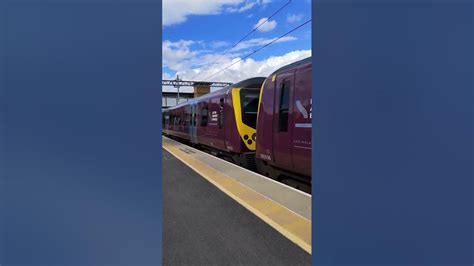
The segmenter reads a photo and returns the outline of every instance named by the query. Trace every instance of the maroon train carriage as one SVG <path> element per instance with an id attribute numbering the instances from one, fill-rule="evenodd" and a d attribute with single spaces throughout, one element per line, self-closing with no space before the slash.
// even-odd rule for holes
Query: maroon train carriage
<path id="1" fill-rule="evenodd" d="M 236 163 L 249 169 L 256 169 L 260 173 L 288 184 L 307 192 L 311 192 L 311 135 L 312 123 L 311 74 L 311 57 L 310 57 L 278 69 L 267 78 L 254 78 L 242 81 L 220 90 L 176 106 L 163 111 L 163 133 L 171 137 L 185 142 L 232 162 Z"/>
<path id="2" fill-rule="evenodd" d="M 278 69 L 265 80 L 261 93 L 258 111 L 256 158 L 259 172 L 263 174 L 291 185 L 295 185 L 301 189 L 306 191 L 310 190 L 311 178 L 311 131 L 312 127 L 311 68 L 312 68 L 310 57 Z"/>
<path id="3" fill-rule="evenodd" d="M 256 169 L 255 163 L 257 111 L 259 100 L 260 89 L 265 78 L 259 77 L 245 80 L 222 89 L 178 105 L 163 111 L 163 133 L 173 138 L 188 142 L 192 145 L 208 151 L 215 155 L 249 169 Z"/>

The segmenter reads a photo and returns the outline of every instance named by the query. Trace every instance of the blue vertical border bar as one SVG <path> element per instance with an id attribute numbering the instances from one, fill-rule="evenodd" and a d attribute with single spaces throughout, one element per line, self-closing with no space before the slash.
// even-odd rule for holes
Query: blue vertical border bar
<path id="1" fill-rule="evenodd" d="M 6 166 L 5 162 L 6 156 L 5 148 L 6 142 L 5 138 L 6 126 L 6 116 L 5 111 L 6 99 L 6 89 L 7 85 L 6 80 L 6 31 L 7 27 L 6 4 L 3 0 L 0 4 L 0 258 L 5 257 L 5 220 L 2 214 L 6 212 L 6 191 L 5 187 L 6 183 Z"/>
<path id="2" fill-rule="evenodd" d="M 318 0 L 313 2 L 313 93 L 315 114 L 313 136 L 313 265 L 473 265 L 473 196 L 473 59 L 473 1 L 336 1 Z"/>
<path id="3" fill-rule="evenodd" d="M 161 49 L 162 9 L 160 0 L 96 0 L 92 1 L 74 0 L 0 0 L 0 146 L 0 250 L 0 265 L 161 265 L 162 261 L 161 96 Z"/>

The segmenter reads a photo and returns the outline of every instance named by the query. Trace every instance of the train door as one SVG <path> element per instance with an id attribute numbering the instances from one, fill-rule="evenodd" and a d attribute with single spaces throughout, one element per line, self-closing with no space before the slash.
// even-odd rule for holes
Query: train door
<path id="1" fill-rule="evenodd" d="M 183 107 L 184 111 L 183 129 L 183 133 L 185 138 L 189 140 L 190 140 L 191 136 L 190 135 L 190 123 L 191 111 L 190 113 L 191 107 L 188 105 Z"/>
<path id="2" fill-rule="evenodd" d="M 218 122 L 218 126 L 220 131 L 220 135 L 222 140 L 222 149 L 226 149 L 225 126 L 225 95 L 224 95 L 219 99 L 219 103 Z"/>
<path id="3" fill-rule="evenodd" d="M 238 144 L 240 141 L 240 135 L 236 134 L 237 130 L 235 117 L 234 113 L 233 98 L 231 91 L 235 89 L 229 89 L 226 93 L 224 97 L 224 114 L 223 121 L 225 144 L 225 149 L 232 152 L 240 152 L 240 148 Z"/>
<path id="4" fill-rule="evenodd" d="M 311 65 L 309 64 L 298 69 L 295 75 L 294 98 L 293 100 L 294 104 L 294 111 L 289 115 L 293 117 L 292 148 L 292 158 L 294 170 L 297 172 L 307 176 L 311 176 L 311 145 L 312 117 L 311 72 Z"/>
<path id="5" fill-rule="evenodd" d="M 277 165 L 282 168 L 291 170 L 293 166 L 291 156 L 292 145 L 291 141 L 292 133 L 292 117 L 291 115 L 293 106 L 292 102 L 293 94 L 295 69 L 278 75 L 276 79 L 275 102 L 274 106 L 273 141 L 273 148 L 274 160 Z"/>
<path id="6" fill-rule="evenodd" d="M 198 143 L 197 138 L 197 115 L 197 107 L 196 103 L 191 103 L 190 105 L 191 109 L 191 113 L 189 131 L 190 139 L 191 143 L 197 144 Z"/>

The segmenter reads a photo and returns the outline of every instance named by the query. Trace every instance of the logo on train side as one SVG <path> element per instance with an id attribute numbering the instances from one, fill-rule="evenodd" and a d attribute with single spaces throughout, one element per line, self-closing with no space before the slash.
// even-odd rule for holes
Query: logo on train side
<path id="1" fill-rule="evenodd" d="M 312 117 L 312 99 L 310 99 L 309 115 L 308 112 L 303 105 L 300 100 L 297 100 L 296 102 L 296 106 L 299 112 L 302 114 L 303 118 L 308 119 L 308 118 L 311 119 Z"/>
<path id="2" fill-rule="evenodd" d="M 211 116 L 211 121 L 218 121 L 218 115 L 217 111 L 212 111 Z"/>
<path id="3" fill-rule="evenodd" d="M 309 113 L 308 111 L 303 105 L 301 101 L 302 100 L 297 100 L 296 103 L 296 107 L 301 114 L 304 119 L 312 119 L 312 100 L 311 98 L 309 102 L 310 104 L 309 109 Z M 295 123 L 295 127 L 298 128 L 310 128 L 312 127 L 312 123 L 310 122 L 308 123 Z"/>

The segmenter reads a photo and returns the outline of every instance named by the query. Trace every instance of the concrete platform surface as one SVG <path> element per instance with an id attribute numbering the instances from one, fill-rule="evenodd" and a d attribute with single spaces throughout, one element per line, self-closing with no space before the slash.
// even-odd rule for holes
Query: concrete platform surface
<path id="1" fill-rule="evenodd" d="M 311 195 L 279 182 L 270 179 L 266 177 L 223 160 L 214 156 L 173 140 L 166 137 L 163 137 L 162 141 L 165 148 L 170 147 L 176 148 L 185 153 L 192 154 L 193 158 L 206 164 L 216 170 L 232 178 L 274 201 L 275 201 L 311 221 Z"/>
<path id="2" fill-rule="evenodd" d="M 163 148 L 186 165 L 238 203 L 244 207 L 284 236 L 307 252 L 311 254 L 311 221 L 307 212 L 311 210 L 311 196 L 295 189 L 242 168 L 238 166 L 203 152 L 165 137 L 163 137 Z M 166 163 L 164 167 L 166 170 Z"/>
<path id="3" fill-rule="evenodd" d="M 311 265 L 311 255 L 290 241 L 226 194 L 175 157 L 164 150 L 163 157 L 163 265 Z"/>

